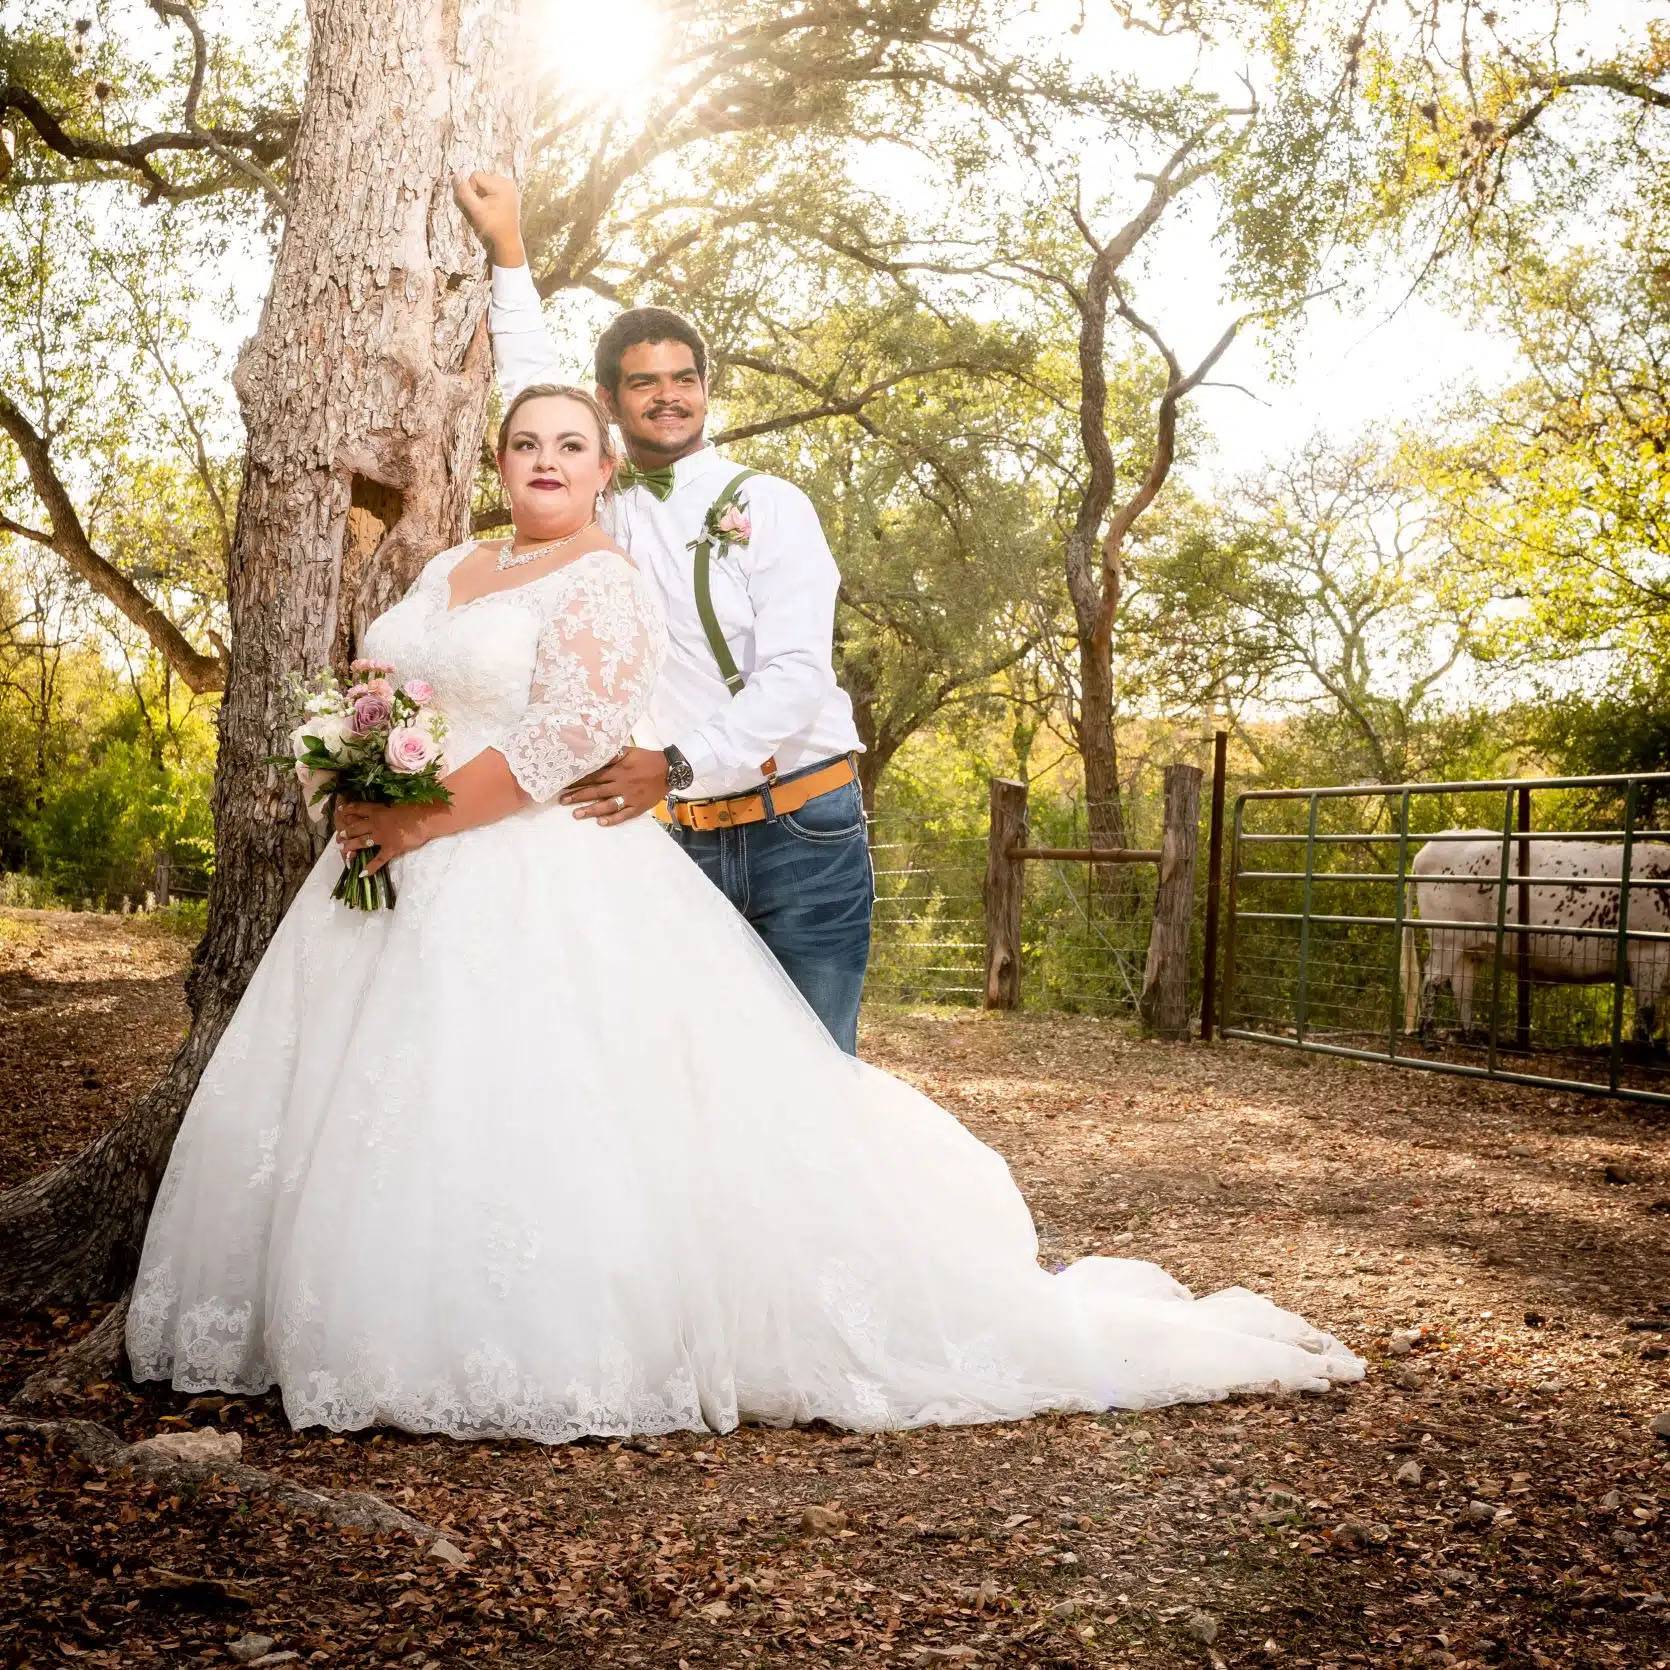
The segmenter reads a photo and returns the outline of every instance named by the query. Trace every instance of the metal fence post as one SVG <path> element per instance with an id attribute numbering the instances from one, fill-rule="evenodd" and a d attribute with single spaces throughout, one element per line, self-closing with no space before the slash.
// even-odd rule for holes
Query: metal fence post
<path id="1" fill-rule="evenodd" d="M 1298 981 L 1295 1020 L 1295 1040 L 1303 1043 L 1308 1017 L 1308 987 L 1316 834 L 1320 798 L 1314 792 L 1309 799 L 1302 892 Z"/>
<path id="2" fill-rule="evenodd" d="M 1216 1018 L 1217 974 L 1221 873 L 1228 734 L 1219 729 L 1215 732 L 1210 820 L 1207 897 L 1204 933 L 1202 997 L 1200 1036 L 1203 1041 L 1211 1042 Z"/>
<path id="3" fill-rule="evenodd" d="M 1629 899 L 1634 833 L 1637 815 L 1639 782 L 1632 778 L 1627 783 L 1625 793 L 1625 811 L 1618 897 L 1618 922 L 1608 1070 L 1609 1091 L 1616 1092 L 1620 1081 L 1622 1026 L 1624 994 L 1629 978 L 1628 947 Z"/>
<path id="4" fill-rule="evenodd" d="M 1511 873 L 1510 863 L 1511 841 L 1514 825 L 1515 801 L 1514 791 L 1510 788 L 1505 797 L 1497 888 L 1498 892 L 1491 989 L 1487 1063 L 1487 1071 L 1494 1072 L 1497 1066 L 1500 998 L 1504 953 L 1508 879 Z"/>
<path id="5" fill-rule="evenodd" d="M 1400 1020 L 1404 1018 L 1400 1011 L 1400 995 L 1406 1011 L 1408 995 L 1401 991 L 1401 976 L 1403 971 L 1402 942 L 1406 927 L 1406 888 L 1408 857 L 1409 790 L 1405 787 L 1399 801 L 1396 896 L 1391 955 L 1391 998 L 1388 1028 L 1388 1056 L 1394 1060 L 1397 1055 Z"/>
<path id="6" fill-rule="evenodd" d="M 1241 859 L 1245 795 L 1239 795 L 1235 804 L 1232 823 L 1222 989 L 1217 1026 L 1221 1037 L 1225 1027 L 1234 1024 L 1234 1002 L 1236 973 L 1238 881 Z"/>
<path id="7" fill-rule="evenodd" d="M 1518 842 L 1518 869 L 1521 879 L 1518 889 L 1518 902 L 1520 931 L 1516 951 L 1516 1049 L 1522 1053 L 1529 1053 L 1531 1041 L 1531 965 L 1532 937 L 1527 930 L 1531 921 L 1530 884 L 1526 879 L 1531 873 L 1531 842 L 1526 838 L 1531 828 L 1531 790 L 1529 784 L 1518 788 L 1517 824 L 1522 838 Z"/>

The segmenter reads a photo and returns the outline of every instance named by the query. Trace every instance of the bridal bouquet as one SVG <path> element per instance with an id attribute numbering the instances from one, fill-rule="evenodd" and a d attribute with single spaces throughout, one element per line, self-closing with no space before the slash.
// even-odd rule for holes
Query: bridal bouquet
<path id="1" fill-rule="evenodd" d="M 396 684 L 391 664 L 361 658 L 350 665 L 356 681 L 345 689 L 327 672 L 298 691 L 304 716 L 290 735 L 290 754 L 275 756 L 272 763 L 294 766 L 309 816 L 317 822 L 329 818 L 339 798 L 388 805 L 449 803 L 450 793 L 440 782 L 446 727 L 442 714 L 431 705 L 434 690 L 422 679 Z M 331 895 L 353 909 L 393 908 L 396 894 L 387 868 L 369 877 L 364 872 L 375 848 L 351 853 Z"/>

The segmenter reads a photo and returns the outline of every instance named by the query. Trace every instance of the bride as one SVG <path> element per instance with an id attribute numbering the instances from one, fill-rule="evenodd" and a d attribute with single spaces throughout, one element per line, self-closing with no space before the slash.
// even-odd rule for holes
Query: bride
<path id="1" fill-rule="evenodd" d="M 364 915 L 330 899 L 341 856 L 325 851 L 282 922 L 191 1101 L 151 1217 L 126 1332 L 134 1374 L 185 1390 L 260 1393 L 277 1383 L 293 1424 L 564 1440 L 815 1420 L 866 1430 L 1212 1399 L 1234 1392 L 1320 1388 L 1361 1377 L 1364 1364 L 1333 1338 L 1240 1287 L 1197 1300 L 1153 1263 L 1090 1257 L 1054 1275 L 1039 1267 L 1033 1222 L 1000 1157 L 911 1087 L 842 1054 L 736 910 L 649 818 L 610 828 L 575 819 L 554 797 L 625 745 L 657 673 L 665 634 L 651 591 L 595 524 L 615 466 L 606 420 L 586 393 L 547 386 L 523 391 L 501 427 L 498 458 L 517 532 L 501 545 L 472 541 L 432 558 L 406 597 L 368 627 L 362 651 L 430 683 L 449 722 L 449 807 L 343 807 L 338 840 L 397 868 L 398 909 Z"/>

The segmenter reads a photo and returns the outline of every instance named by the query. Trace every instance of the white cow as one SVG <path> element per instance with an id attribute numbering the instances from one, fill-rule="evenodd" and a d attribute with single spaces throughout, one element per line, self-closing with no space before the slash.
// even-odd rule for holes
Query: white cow
<path id="1" fill-rule="evenodd" d="M 1423 1040 L 1431 1035 L 1437 990 L 1450 985 L 1464 1037 L 1471 1031 L 1477 979 L 1489 977 L 1494 954 L 1502 844 L 1500 833 L 1454 831 L 1474 839 L 1425 843 L 1411 864 L 1411 883 L 1421 919 L 1480 925 L 1455 928 L 1429 928 L 1430 952 L 1419 988 L 1419 1031 Z M 1572 879 L 1620 878 L 1622 842 L 1528 839 L 1529 865 L 1520 870 L 1521 839 L 1515 836 L 1509 845 L 1509 874 L 1551 878 L 1528 886 L 1531 926 L 1617 929 L 1619 918 L 1619 887 L 1571 886 Z M 1558 933 L 1528 934 L 1531 976 L 1556 983 L 1611 983 L 1616 971 L 1617 939 Z M 1640 932 L 1670 933 L 1670 887 L 1633 885 L 1670 880 L 1670 844 L 1642 843 L 1632 847 L 1628 928 Z M 1670 986 L 1670 941 L 1630 939 L 1627 948 L 1627 980 L 1635 995 L 1636 1042 L 1650 1046 L 1662 1000 Z M 1403 948 L 1407 1030 L 1413 1028 L 1417 964 L 1413 928 L 1406 926 Z M 1519 885 L 1508 882 L 1505 922 L 1519 923 Z M 1517 934 L 1503 936 L 1504 965 L 1517 968 Z"/>

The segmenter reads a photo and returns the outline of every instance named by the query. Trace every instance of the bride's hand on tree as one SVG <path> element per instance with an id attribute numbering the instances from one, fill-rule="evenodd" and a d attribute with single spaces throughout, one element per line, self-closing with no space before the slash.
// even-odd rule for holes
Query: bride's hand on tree
<path id="1" fill-rule="evenodd" d="M 366 875 L 374 875 L 394 859 L 406 855 L 425 844 L 428 838 L 422 827 L 422 816 L 432 808 L 418 805 L 390 806 L 369 803 L 343 802 L 337 808 L 335 822 L 337 844 L 345 860 L 357 851 L 376 850 L 365 866 Z"/>
<path id="2" fill-rule="evenodd" d="M 512 268 L 526 264 L 526 257 L 520 231 L 520 198 L 517 186 L 507 177 L 481 171 L 462 171 L 452 176 L 455 201 L 482 243 L 495 266 Z"/>

